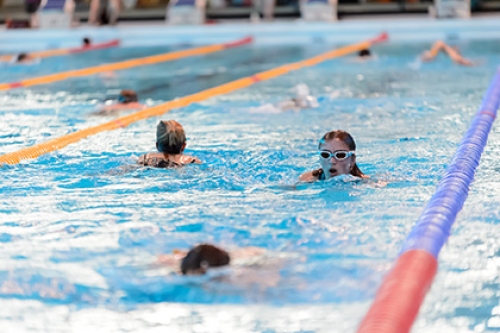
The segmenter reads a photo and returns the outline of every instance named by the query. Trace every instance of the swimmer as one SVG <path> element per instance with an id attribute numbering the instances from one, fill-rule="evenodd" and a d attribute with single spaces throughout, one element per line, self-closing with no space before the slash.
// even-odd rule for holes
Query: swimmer
<path id="1" fill-rule="evenodd" d="M 183 275 L 194 274 L 194 275 L 205 274 L 209 267 L 220 267 L 229 265 L 230 261 L 230 255 L 225 251 L 212 245 L 206 244 L 202 244 L 195 247 L 188 252 L 181 261 L 180 268 Z"/>
<path id="2" fill-rule="evenodd" d="M 302 174 L 299 179 L 305 182 L 311 182 L 319 180 L 327 180 L 336 176 L 347 174 L 361 178 L 368 178 L 359 168 L 356 163 L 356 154 L 355 156 L 356 145 L 351 135 L 347 132 L 340 130 L 339 130 L 326 133 L 319 142 L 319 155 L 321 168 L 317 170 L 312 171 Z"/>
<path id="3" fill-rule="evenodd" d="M 82 44 L 82 45 L 84 48 L 92 46 L 91 45 L 91 39 L 87 37 L 85 37 L 84 39 L 83 37 Z"/>
<path id="4" fill-rule="evenodd" d="M 448 45 L 442 41 L 436 41 L 433 45 L 431 49 L 424 52 L 420 57 L 422 61 L 428 62 L 433 60 L 438 55 L 441 50 L 448 55 L 452 61 L 458 64 L 468 66 L 473 66 L 474 64 L 472 61 L 465 58 L 461 55 L 458 47 L 452 47 Z"/>
<path id="5" fill-rule="evenodd" d="M 179 167 L 188 164 L 198 164 L 202 163 L 198 158 L 185 155 L 183 153 L 186 146 L 186 138 L 184 130 L 180 123 L 174 120 L 167 121 L 160 121 L 157 126 L 156 139 L 156 147 L 158 152 L 145 154 L 140 157 L 138 161 L 139 165 L 161 168 L 170 168 Z"/>
<path id="6" fill-rule="evenodd" d="M 377 56 L 373 54 L 372 53 L 370 49 L 366 48 L 367 49 L 362 49 L 358 52 L 356 56 L 348 59 L 347 61 L 350 62 L 360 63 L 364 63 L 372 60 L 376 60 L 377 58 Z"/>
<path id="7" fill-rule="evenodd" d="M 178 250 L 174 250 L 172 255 L 162 255 L 158 257 L 157 263 L 166 266 L 179 268 L 179 272 L 183 275 L 198 275 L 205 274 L 209 268 L 229 266 L 234 260 L 236 262 L 250 258 L 254 258 L 262 257 L 266 251 L 263 248 L 253 247 L 240 248 L 230 252 L 228 252 L 218 247 L 208 244 L 200 244 L 188 251 Z"/>
<path id="8" fill-rule="evenodd" d="M 38 62 L 40 60 L 37 58 L 35 58 L 26 53 L 21 53 L 12 57 L 10 61 L 10 64 L 33 64 Z"/>
<path id="9" fill-rule="evenodd" d="M 110 105 L 105 106 L 100 110 L 93 115 L 110 115 L 126 110 L 135 110 L 145 108 L 145 105 L 138 102 L 138 97 L 135 91 L 131 90 L 122 90 L 119 95 L 117 102 Z"/>
<path id="10" fill-rule="evenodd" d="M 203 275 L 214 269 L 224 268 L 225 269 L 208 277 L 213 278 L 218 282 L 241 288 L 244 290 L 251 290 L 253 297 L 259 297 L 260 292 L 264 292 L 266 289 L 279 286 L 282 279 L 280 272 L 283 268 L 285 264 L 285 258 L 282 253 L 279 258 L 267 255 L 264 249 L 256 247 L 248 247 L 227 251 L 212 245 L 206 244 L 202 244 L 193 248 L 189 251 L 174 250 L 172 254 L 160 255 L 157 260 L 155 266 L 161 266 L 168 269 L 171 273 L 175 273 L 186 276 L 191 275 Z M 294 258 L 304 262 L 306 258 Z M 231 268 L 227 271 L 225 268 Z"/>
<path id="11" fill-rule="evenodd" d="M 298 84 L 294 89 L 296 93 L 296 97 L 286 101 L 281 102 L 277 107 L 283 111 L 291 110 L 298 111 L 302 109 L 315 108 L 319 106 L 319 104 L 316 98 L 310 95 L 309 87 L 305 84 Z"/>
<path id="12" fill-rule="evenodd" d="M 369 58 L 373 55 L 371 55 L 371 51 L 368 49 L 363 49 L 358 52 L 358 57 L 361 58 Z"/>

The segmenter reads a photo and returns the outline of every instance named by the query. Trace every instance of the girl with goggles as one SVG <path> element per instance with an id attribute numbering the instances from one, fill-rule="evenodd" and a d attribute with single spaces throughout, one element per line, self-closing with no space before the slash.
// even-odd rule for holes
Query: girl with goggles
<path id="1" fill-rule="evenodd" d="M 355 152 L 356 146 L 353 138 L 349 133 L 341 130 L 327 132 L 319 142 L 319 159 L 321 167 L 322 168 L 305 173 L 300 176 L 300 181 L 310 182 L 329 179 L 336 176 L 344 174 L 349 174 L 361 178 L 368 178 L 359 168 L 356 163 L 356 157 Z"/>

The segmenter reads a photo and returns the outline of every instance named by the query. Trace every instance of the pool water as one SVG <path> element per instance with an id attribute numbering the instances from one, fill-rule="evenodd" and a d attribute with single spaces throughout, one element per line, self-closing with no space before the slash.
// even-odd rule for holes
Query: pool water
<path id="1" fill-rule="evenodd" d="M 463 54 L 481 64 L 475 67 L 457 67 L 441 54 L 434 63 L 419 64 L 415 57 L 430 44 L 422 43 L 381 45 L 374 48 L 375 60 L 359 63 L 353 56 L 332 60 L 143 121 L 120 130 L 101 133 L 60 150 L 16 165 L 4 166 L 0 190 L 0 323 L 6 332 L 354 332 L 370 304 L 385 273 L 390 269 L 404 240 L 434 190 L 480 102 L 497 66 L 500 45 L 487 40 L 461 43 Z M 121 88 L 136 89 L 142 102 L 154 105 L 287 63 L 311 57 L 337 46 L 328 44 L 286 46 L 246 46 L 209 55 L 0 93 L 0 153 L 7 153 L 112 119 L 90 115 L 103 101 L 116 97 Z M 497 153 L 500 149 L 499 129 L 494 126 L 468 199 L 441 254 L 439 271 L 412 332 L 490 332 L 500 330 L 498 279 L 500 260 Z M 358 165 L 371 179 L 363 183 L 344 177 L 313 184 L 297 184 L 299 174 L 318 167 L 317 142 L 325 132 L 336 129 L 348 130 L 356 140 Z M 231 251 L 248 246 L 264 249 L 263 256 L 236 261 L 231 267 L 213 271 L 204 276 L 183 277 L 158 262 L 159 256 L 203 242 L 215 243 Z M 155 147 L 155 125 L 161 119 L 176 119 L 184 126 L 188 139 L 187 153 L 199 157 L 205 163 L 176 170 L 134 169 L 135 158 Z M 40 65 L 4 67 L 0 76 L 5 83 L 59 71 L 165 52 L 176 48 L 148 47 L 105 50 L 75 56 L 63 63 L 57 58 L 44 59 Z M 270 113 L 263 105 L 276 104 L 293 96 L 293 86 L 307 84 L 321 107 L 298 112 Z"/>

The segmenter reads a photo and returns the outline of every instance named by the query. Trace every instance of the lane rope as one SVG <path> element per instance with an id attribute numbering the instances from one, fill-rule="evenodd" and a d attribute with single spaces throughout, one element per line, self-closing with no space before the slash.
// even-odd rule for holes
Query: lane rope
<path id="1" fill-rule="evenodd" d="M 228 43 L 216 44 L 189 49 L 177 51 L 146 57 L 132 59 L 115 63 L 74 70 L 28 79 L 16 82 L 4 83 L 0 83 L 0 90 L 8 90 L 23 87 L 27 87 L 36 85 L 47 84 L 76 77 L 88 76 L 104 72 L 114 71 L 128 69 L 135 67 L 149 65 L 181 59 L 186 57 L 203 55 L 223 50 L 248 44 L 253 41 L 253 37 L 247 37 L 242 39 Z"/>
<path id="2" fill-rule="evenodd" d="M 439 253 L 451 233 L 451 228 L 466 199 L 484 148 L 487 143 L 488 136 L 500 105 L 500 72 L 497 71 L 484 97 L 481 105 L 474 117 L 468 130 L 465 134 L 444 175 L 438 185 L 435 193 L 429 201 L 406 240 L 403 246 L 401 253 L 394 266 L 384 279 L 370 308 L 360 325 L 357 333 L 405 333 L 410 331 L 426 294 L 432 283 L 437 270 Z"/>
<path id="3" fill-rule="evenodd" d="M 81 130 L 14 152 L 5 154 L 0 156 L 0 164 L 4 163 L 9 164 L 16 164 L 23 160 L 35 158 L 47 153 L 60 149 L 87 137 L 105 131 L 109 131 L 125 127 L 140 120 L 162 115 L 173 109 L 184 107 L 196 102 L 199 102 L 218 95 L 226 94 L 252 85 L 258 82 L 268 80 L 305 67 L 313 66 L 327 60 L 339 57 L 364 49 L 366 49 L 373 45 L 387 40 L 387 34 L 383 33 L 375 38 L 358 43 L 345 46 L 308 59 L 293 63 L 284 65 L 214 87 L 194 94 L 183 97 L 115 119 L 100 125 Z"/>

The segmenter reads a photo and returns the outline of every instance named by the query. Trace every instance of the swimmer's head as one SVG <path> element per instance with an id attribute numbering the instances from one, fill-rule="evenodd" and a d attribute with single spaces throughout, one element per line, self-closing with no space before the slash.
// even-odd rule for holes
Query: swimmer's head
<path id="1" fill-rule="evenodd" d="M 361 57 L 367 57 L 371 56 L 371 51 L 368 49 L 363 49 L 358 52 L 358 56 Z"/>
<path id="2" fill-rule="evenodd" d="M 363 177 L 364 175 L 356 164 L 356 157 L 355 153 L 356 147 L 355 141 L 349 133 L 341 130 L 337 130 L 335 131 L 331 131 L 325 134 L 320 141 L 318 148 L 320 152 L 320 163 L 326 178 L 334 177 L 339 175 L 348 174 L 359 177 Z"/>
<path id="3" fill-rule="evenodd" d="M 302 84 L 299 84 L 295 87 L 296 95 L 299 98 L 303 98 L 307 97 L 310 93 L 309 88 L 306 84 L 300 83 Z"/>
<path id="4" fill-rule="evenodd" d="M 90 46 L 91 44 L 91 39 L 87 37 L 83 38 L 83 45 L 86 46 Z"/>
<path id="5" fill-rule="evenodd" d="M 184 149 L 186 145 L 186 138 L 184 130 L 181 124 L 174 120 L 167 121 L 160 121 L 157 126 L 156 140 L 156 144 L 158 151 L 168 154 L 180 154 Z"/>
<path id="6" fill-rule="evenodd" d="M 136 102 L 138 101 L 138 97 L 135 91 L 131 90 L 122 90 L 118 98 L 118 102 L 125 104 L 129 103 Z"/>
<path id="7" fill-rule="evenodd" d="M 15 62 L 22 62 L 26 60 L 28 60 L 29 57 L 28 54 L 24 53 L 21 53 L 17 55 L 15 59 Z"/>
<path id="8" fill-rule="evenodd" d="M 188 252 L 186 256 L 182 259 L 181 266 L 181 271 L 183 275 L 192 274 L 204 274 L 209 267 L 219 267 L 228 265 L 230 263 L 230 259 L 229 254 L 225 251 L 212 245 L 206 244 L 202 244 L 195 247 Z"/>

